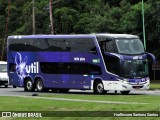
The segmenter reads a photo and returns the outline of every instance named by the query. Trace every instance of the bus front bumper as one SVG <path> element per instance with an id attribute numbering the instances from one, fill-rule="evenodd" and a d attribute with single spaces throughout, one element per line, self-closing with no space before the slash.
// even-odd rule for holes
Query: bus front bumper
<path id="1" fill-rule="evenodd" d="M 122 91 L 126 91 L 137 90 L 137 89 L 141 90 L 145 90 L 149 89 L 150 85 L 150 80 L 148 80 L 144 82 L 130 83 L 132 82 L 120 81 L 103 81 L 104 86 L 104 90 L 113 90 Z"/>

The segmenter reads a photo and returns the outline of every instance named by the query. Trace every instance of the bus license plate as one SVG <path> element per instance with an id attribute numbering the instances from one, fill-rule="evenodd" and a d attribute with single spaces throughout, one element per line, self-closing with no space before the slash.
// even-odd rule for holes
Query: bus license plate
<path id="1" fill-rule="evenodd" d="M 136 89 L 140 89 L 140 87 L 136 86 L 138 87 L 133 88 Z"/>

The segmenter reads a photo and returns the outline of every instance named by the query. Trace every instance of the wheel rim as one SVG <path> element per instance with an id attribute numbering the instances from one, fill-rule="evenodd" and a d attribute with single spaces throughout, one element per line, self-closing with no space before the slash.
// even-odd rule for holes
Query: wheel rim
<path id="1" fill-rule="evenodd" d="M 97 90 L 99 93 L 103 92 L 104 88 L 102 83 L 99 83 L 97 86 Z"/>
<path id="2" fill-rule="evenodd" d="M 30 90 L 32 89 L 32 85 L 33 86 L 31 81 L 27 81 L 27 89 Z"/>
<path id="3" fill-rule="evenodd" d="M 42 81 L 38 81 L 37 85 L 37 89 L 40 91 L 43 89 L 43 85 Z"/>

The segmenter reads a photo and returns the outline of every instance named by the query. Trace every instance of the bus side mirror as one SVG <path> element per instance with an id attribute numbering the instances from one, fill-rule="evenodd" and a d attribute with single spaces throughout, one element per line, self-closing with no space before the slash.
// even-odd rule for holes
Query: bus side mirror
<path id="1" fill-rule="evenodd" d="M 157 63 L 156 62 L 156 59 L 154 55 L 152 54 L 147 52 L 146 55 L 147 53 L 147 58 L 151 59 L 153 64 Z"/>

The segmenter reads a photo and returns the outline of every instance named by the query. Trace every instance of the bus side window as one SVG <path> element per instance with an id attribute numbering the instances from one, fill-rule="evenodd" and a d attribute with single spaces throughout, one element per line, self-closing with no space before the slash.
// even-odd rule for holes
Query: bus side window
<path id="1" fill-rule="evenodd" d="M 109 52 L 117 53 L 118 52 L 115 42 L 113 40 L 109 40 L 107 41 L 106 42 L 106 46 L 105 44 L 106 48 L 106 51 Z"/>
<path id="2" fill-rule="evenodd" d="M 71 47 L 66 47 L 66 51 L 71 51 Z"/>
<path id="3" fill-rule="evenodd" d="M 9 71 L 11 72 L 15 72 L 16 70 L 16 65 L 12 63 L 10 63 L 9 66 Z"/>
<path id="4" fill-rule="evenodd" d="M 101 42 L 99 43 L 101 51 L 104 52 L 106 51 L 105 42 Z"/>

